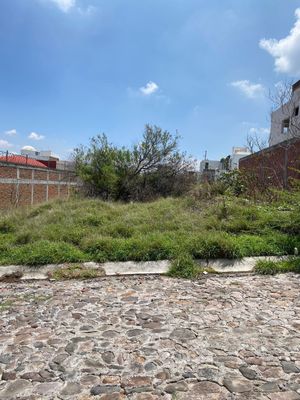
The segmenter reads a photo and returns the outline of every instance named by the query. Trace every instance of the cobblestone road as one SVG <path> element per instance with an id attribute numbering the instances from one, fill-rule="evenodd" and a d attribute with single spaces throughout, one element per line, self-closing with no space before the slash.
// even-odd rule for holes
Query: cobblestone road
<path id="1" fill-rule="evenodd" d="M 300 399 L 300 276 L 282 275 L 274 277 L 247 276 L 243 277 L 212 277 L 196 282 L 170 279 L 165 277 L 125 277 L 107 278 L 91 281 L 1 283 L 0 290 L 0 399 L 42 399 L 119 400 L 123 399 L 142 400 L 201 400 L 250 399 L 289 400 Z"/>

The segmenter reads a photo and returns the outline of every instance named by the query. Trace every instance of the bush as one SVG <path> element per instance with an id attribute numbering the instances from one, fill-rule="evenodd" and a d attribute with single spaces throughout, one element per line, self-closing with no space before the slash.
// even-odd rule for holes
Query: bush
<path id="1" fill-rule="evenodd" d="M 16 225 L 14 221 L 10 219 L 6 218 L 2 218 L 1 220 L 0 218 L 0 233 L 6 234 L 12 232 L 14 232 L 16 229 Z"/>
<path id="2" fill-rule="evenodd" d="M 183 254 L 179 256 L 174 260 L 173 260 L 170 268 L 168 272 L 168 275 L 172 277 L 179 277 L 187 279 L 192 279 L 196 278 L 199 274 L 200 273 L 200 269 L 199 267 L 194 260 L 189 254 Z"/>
<path id="3" fill-rule="evenodd" d="M 180 153 L 178 149 L 179 136 L 173 136 L 167 131 L 155 126 L 146 125 L 142 140 L 131 149 L 119 148 L 109 143 L 105 134 L 99 135 L 91 139 L 89 148 L 80 147 L 74 151 L 75 162 L 77 173 L 84 183 L 85 192 L 92 196 L 98 196 L 106 200 L 133 200 L 146 201 L 162 196 L 179 196 L 186 192 L 196 180 L 192 161 L 188 159 L 184 153 Z"/>
<path id="4" fill-rule="evenodd" d="M 217 182 L 207 183 L 207 182 L 195 185 L 189 192 L 188 195 L 197 200 L 201 200 L 212 199 L 218 196 L 226 194 L 225 193 L 227 188 L 225 183 L 221 181 L 215 181 Z"/>
<path id="5" fill-rule="evenodd" d="M 247 184 L 245 175 L 239 170 L 232 170 L 234 171 L 230 171 L 223 173 L 219 179 L 226 189 L 227 192 L 232 194 L 236 196 L 240 196 L 241 195 L 247 191 Z"/>
<path id="6" fill-rule="evenodd" d="M 255 272 L 262 275 L 274 275 L 278 273 L 285 273 L 289 272 L 300 273 L 300 258 L 294 257 L 288 258 L 290 259 L 274 262 L 276 261 L 268 260 L 261 260 L 257 262 L 255 268 Z"/>

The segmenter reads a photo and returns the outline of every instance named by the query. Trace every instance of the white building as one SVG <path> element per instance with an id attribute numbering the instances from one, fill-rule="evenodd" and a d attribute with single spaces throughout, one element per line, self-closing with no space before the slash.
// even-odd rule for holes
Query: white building
<path id="1" fill-rule="evenodd" d="M 247 147 L 233 147 L 232 149 L 232 153 L 230 157 L 230 170 L 240 169 L 239 168 L 239 163 L 240 159 L 247 156 L 251 154 L 251 153 Z"/>
<path id="2" fill-rule="evenodd" d="M 37 160 L 41 162 L 46 166 L 53 169 L 66 170 L 73 171 L 75 168 L 75 163 L 72 161 L 63 161 L 58 159 L 60 158 L 49 150 L 43 151 L 39 151 L 34 148 L 35 147 L 29 146 L 24 146 L 21 150 L 21 155 L 29 157 L 29 158 Z"/>
<path id="3" fill-rule="evenodd" d="M 52 151 L 49 150 L 45 151 L 39 151 L 34 148 L 35 147 L 29 146 L 24 146 L 21 150 L 21 155 L 26 156 L 30 157 L 29 158 L 46 161 L 58 161 L 59 159 L 59 157 L 53 154 Z"/>
<path id="4" fill-rule="evenodd" d="M 209 176 L 210 180 L 214 180 L 219 178 L 223 173 L 237 169 L 239 169 L 239 162 L 242 158 L 247 156 L 251 154 L 251 153 L 247 147 L 233 147 L 231 155 L 219 161 L 215 160 L 209 160 L 205 159 L 200 162 L 200 176 Z"/>
<path id="5" fill-rule="evenodd" d="M 271 113 L 271 129 L 269 141 L 269 146 L 272 146 L 291 138 L 295 137 L 300 136 L 300 113 L 299 109 L 300 105 L 300 79 L 292 87 L 292 92 L 290 101 L 284 104 L 278 109 Z"/>

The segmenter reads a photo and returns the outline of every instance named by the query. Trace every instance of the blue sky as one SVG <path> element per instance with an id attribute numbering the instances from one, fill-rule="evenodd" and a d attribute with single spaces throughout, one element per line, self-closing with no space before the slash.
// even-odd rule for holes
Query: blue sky
<path id="1" fill-rule="evenodd" d="M 177 129 L 182 137 L 181 148 L 200 160 L 207 149 L 209 158 L 219 158 L 230 153 L 232 146 L 244 145 L 247 133 L 256 131 L 264 137 L 268 133 L 270 104 L 266 95 L 279 81 L 300 78 L 300 0 L 83 0 L 0 0 L 0 150 L 19 151 L 22 146 L 29 145 L 42 150 L 50 149 L 67 159 L 70 150 L 80 144 L 87 144 L 90 137 L 104 131 L 114 144 L 129 146 L 139 139 L 146 123 L 156 124 L 174 133 Z"/>

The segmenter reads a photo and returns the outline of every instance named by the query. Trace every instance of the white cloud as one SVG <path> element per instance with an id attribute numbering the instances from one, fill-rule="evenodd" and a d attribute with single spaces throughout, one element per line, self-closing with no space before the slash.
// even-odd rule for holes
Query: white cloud
<path id="1" fill-rule="evenodd" d="M 249 133 L 251 134 L 268 135 L 270 133 L 270 129 L 269 128 L 257 127 L 253 127 L 249 129 Z"/>
<path id="2" fill-rule="evenodd" d="M 300 74 L 300 8 L 297 8 L 295 12 L 296 20 L 295 24 L 286 37 L 279 40 L 275 39 L 264 39 L 260 40 L 259 46 L 273 56 L 275 60 L 275 70 L 279 72 L 286 73 L 294 76 Z"/>
<path id="3" fill-rule="evenodd" d="M 146 96 L 148 96 L 158 91 L 159 87 L 155 82 L 150 81 L 143 87 L 142 87 L 139 89 L 142 94 Z"/>
<path id="4" fill-rule="evenodd" d="M 12 130 L 5 131 L 4 134 L 8 136 L 13 136 L 17 135 L 17 133 L 16 129 L 10 129 Z"/>
<path id="5" fill-rule="evenodd" d="M 7 149 L 13 147 L 13 144 L 12 144 L 5 140 L 0 139 L 0 148 L 5 149 Z"/>
<path id="6" fill-rule="evenodd" d="M 251 98 L 255 98 L 259 97 L 264 94 L 265 90 L 264 86 L 263 85 L 258 83 L 259 84 L 252 83 L 248 80 L 241 80 L 237 81 L 231 82 L 231 85 L 241 91 L 246 97 Z"/>
<path id="7" fill-rule="evenodd" d="M 33 132 L 32 131 L 28 137 L 30 139 L 35 140 L 37 141 L 42 140 L 46 137 L 45 136 L 37 134 L 38 133 Z"/>
<path id="8" fill-rule="evenodd" d="M 56 4 L 63 12 L 67 12 L 71 10 L 76 4 L 76 0 L 49 0 L 52 2 Z"/>

